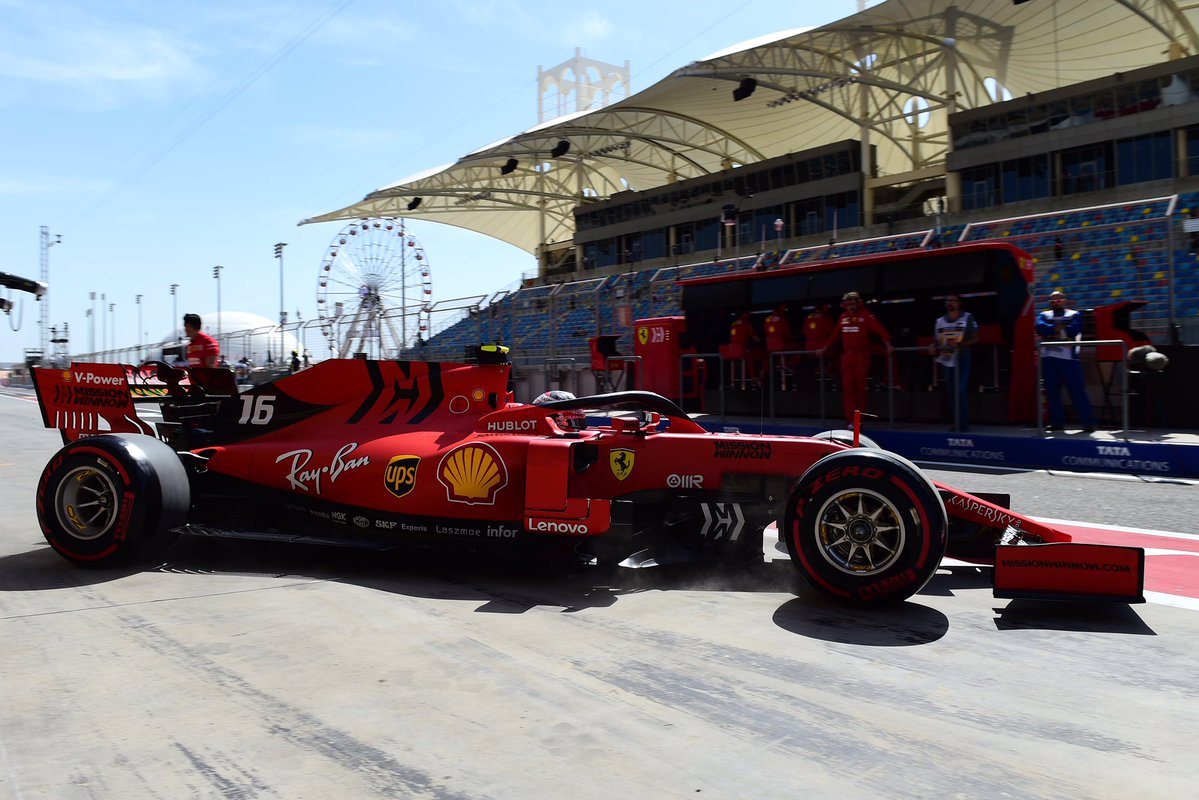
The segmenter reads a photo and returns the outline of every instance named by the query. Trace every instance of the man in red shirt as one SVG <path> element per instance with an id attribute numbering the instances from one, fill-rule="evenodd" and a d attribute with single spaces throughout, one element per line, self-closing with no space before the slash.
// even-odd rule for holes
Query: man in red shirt
<path id="1" fill-rule="evenodd" d="M 854 411 L 865 411 L 867 406 L 867 380 L 872 356 L 870 339 L 872 334 L 883 342 L 889 357 L 892 351 L 889 333 L 871 312 L 864 307 L 860 296 L 856 291 L 846 292 L 842 299 L 843 312 L 830 333 L 827 343 L 821 353 L 839 342 L 842 348 L 841 364 L 843 408 L 847 426 L 853 428 Z"/>
<path id="2" fill-rule="evenodd" d="M 187 349 L 188 365 L 192 367 L 217 367 L 220 352 L 218 342 L 210 336 L 201 330 L 201 317 L 191 312 L 183 316 L 184 329 L 190 341 Z"/>

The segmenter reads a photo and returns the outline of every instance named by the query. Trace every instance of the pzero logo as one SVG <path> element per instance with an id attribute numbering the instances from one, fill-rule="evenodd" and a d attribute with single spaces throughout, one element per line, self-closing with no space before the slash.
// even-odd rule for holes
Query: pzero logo
<path id="1" fill-rule="evenodd" d="M 447 501 L 467 504 L 494 505 L 497 493 L 508 484 L 508 471 L 497 451 L 490 445 L 483 443 L 471 443 L 459 447 L 446 454 L 440 463 L 437 472 L 438 480 L 447 488 Z"/>
<path id="2" fill-rule="evenodd" d="M 407 455 L 399 455 L 391 458 L 385 470 L 384 480 L 387 490 L 397 498 L 402 498 L 411 492 L 416 484 L 417 468 L 421 460 L 419 456 Z"/>
<path id="3" fill-rule="evenodd" d="M 669 474 L 666 479 L 668 488 L 703 488 L 704 475 L 691 475 Z"/>
<path id="4" fill-rule="evenodd" d="M 616 478 L 621 481 L 625 480 L 631 473 L 634 467 L 636 453 L 629 449 L 619 448 L 611 451 L 609 458 L 611 469 Z"/>
<path id="5" fill-rule="evenodd" d="M 333 484 L 343 473 L 371 463 L 368 455 L 350 459 L 350 454 L 359 447 L 357 443 L 348 443 L 340 448 L 334 455 L 329 464 L 306 469 L 313 456 L 313 451 L 309 449 L 300 449 L 287 452 L 277 457 L 274 463 L 280 463 L 290 458 L 289 471 L 286 478 L 291 489 L 306 492 L 313 490 L 317 495 L 321 495 L 322 479 Z"/>
<path id="6" fill-rule="evenodd" d="M 716 441 L 714 454 L 715 458 L 758 460 L 769 459 L 772 455 L 772 446 L 769 442 L 746 441 Z"/>

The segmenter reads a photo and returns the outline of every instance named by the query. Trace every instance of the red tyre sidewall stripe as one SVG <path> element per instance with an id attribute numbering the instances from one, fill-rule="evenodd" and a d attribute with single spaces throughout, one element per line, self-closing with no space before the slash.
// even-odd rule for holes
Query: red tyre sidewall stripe
<path id="1" fill-rule="evenodd" d="M 851 597 L 852 593 L 827 582 L 814 568 L 806 556 L 800 540 L 801 515 L 797 514 L 793 526 L 792 535 L 796 552 L 805 569 L 805 577 L 815 581 L 831 593 L 841 597 L 847 598 Z M 809 495 L 804 502 L 811 500 Z"/>
<path id="2" fill-rule="evenodd" d="M 94 447 L 86 446 L 81 446 L 76 448 L 72 451 L 72 455 L 82 453 L 92 453 L 100 456 L 119 473 L 127 489 L 131 484 L 130 477 L 121 464 L 113 459 L 112 455 L 106 451 Z"/>
<path id="3" fill-rule="evenodd" d="M 920 501 L 907 482 L 891 476 L 892 483 L 898 486 L 908 497 L 919 513 L 921 526 L 924 532 L 922 547 L 916 562 L 912 568 L 920 569 L 927 561 L 931 544 L 931 538 L 934 534 L 930 526 L 926 508 L 924 503 Z"/>
<path id="4" fill-rule="evenodd" d="M 113 553 L 126 538 L 135 495 L 130 491 L 131 483 L 129 474 L 119 462 L 115 461 L 109 452 L 95 447 L 85 445 L 77 447 L 53 460 L 44 472 L 38 494 L 38 509 L 44 513 L 45 505 L 45 482 L 44 477 L 60 467 L 67 457 L 82 454 L 92 454 L 99 457 L 119 474 L 127 490 L 121 500 L 113 543 L 97 553 L 80 553 L 64 544 L 62 537 L 58 536 L 43 523 L 42 528 L 48 540 L 52 540 L 56 548 L 68 554 L 73 559 L 81 561 L 93 561 L 102 559 Z"/>

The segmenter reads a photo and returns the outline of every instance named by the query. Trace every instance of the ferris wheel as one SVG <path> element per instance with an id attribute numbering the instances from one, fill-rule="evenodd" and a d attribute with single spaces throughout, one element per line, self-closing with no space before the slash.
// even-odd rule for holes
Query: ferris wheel
<path id="1" fill-rule="evenodd" d="M 432 291 L 430 265 L 423 248 L 407 229 L 403 219 L 373 218 L 355 221 L 342 229 L 333 239 L 324 256 L 318 277 L 317 308 L 332 356 L 342 358 L 362 353 L 368 358 L 396 358 L 417 344 L 423 332 L 427 332 Z"/>

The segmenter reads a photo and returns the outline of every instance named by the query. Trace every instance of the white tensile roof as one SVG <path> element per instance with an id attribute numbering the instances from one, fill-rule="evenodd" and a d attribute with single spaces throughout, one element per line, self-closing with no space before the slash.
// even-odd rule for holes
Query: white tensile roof
<path id="1" fill-rule="evenodd" d="M 477 150 L 450 164 L 376 191 L 353 205 L 305 220 L 300 224 L 371 217 L 403 217 L 441 222 L 493 236 L 532 253 L 543 243 L 569 242 L 574 233 L 573 209 L 587 199 L 605 199 L 621 191 L 647 189 L 846 139 L 867 140 L 877 148 L 877 174 L 885 176 L 943 167 L 948 150 L 947 113 L 989 105 L 1004 88 L 1015 98 L 1199 53 L 1198 7 L 1159 0 L 976 0 L 956 4 L 934 0 L 891 0 L 821 28 L 770 35 L 682 67 L 649 88 L 601 110 L 563 117 Z M 758 82 L 751 96 L 734 103 L 731 93 L 747 77 Z M 562 139 L 571 144 L 565 157 L 551 158 L 550 150 Z M 499 168 L 511 159 L 519 161 L 516 170 L 503 176 Z M 418 208 L 406 208 L 418 196 Z"/>

